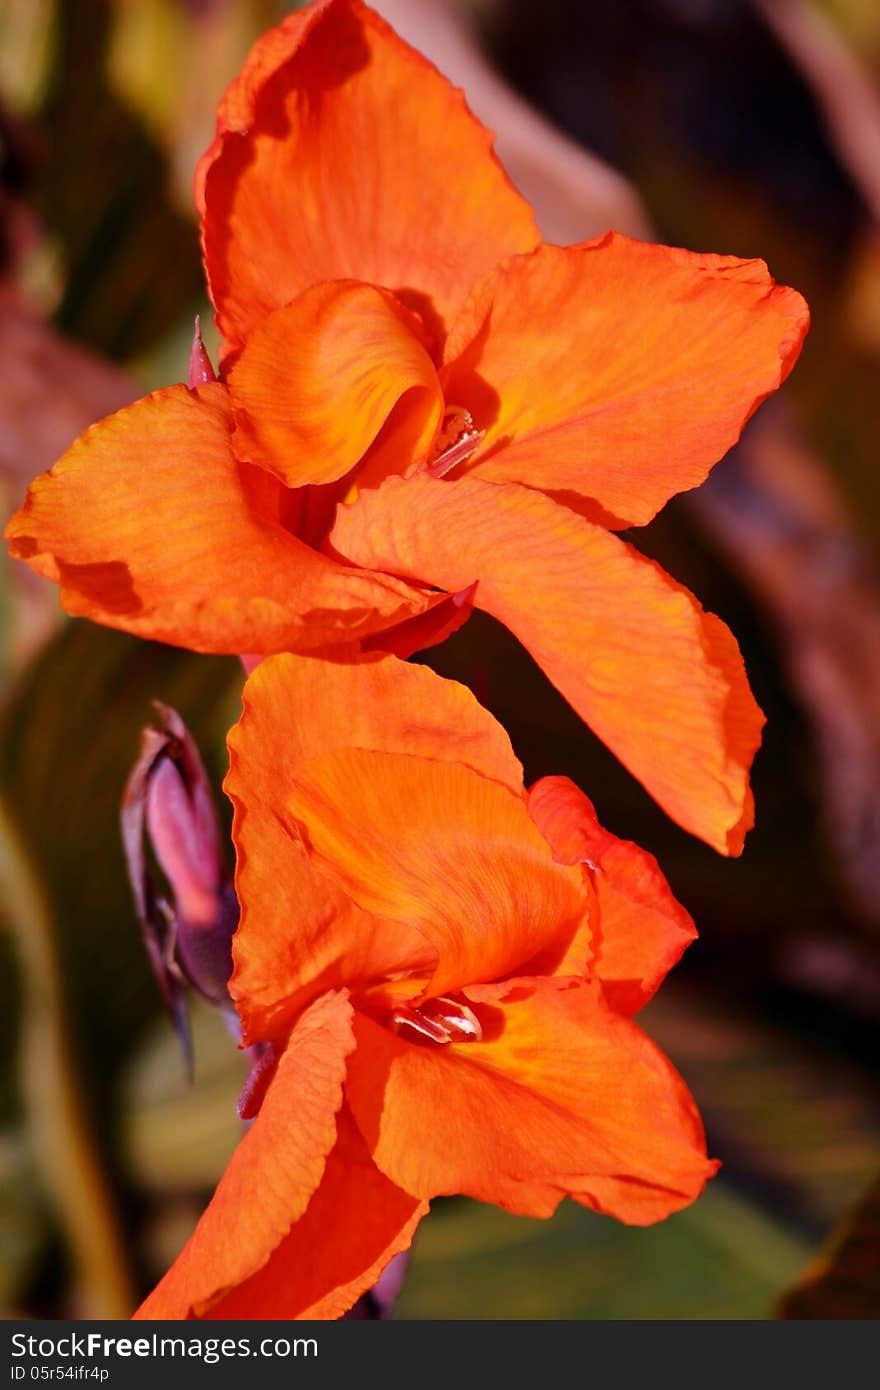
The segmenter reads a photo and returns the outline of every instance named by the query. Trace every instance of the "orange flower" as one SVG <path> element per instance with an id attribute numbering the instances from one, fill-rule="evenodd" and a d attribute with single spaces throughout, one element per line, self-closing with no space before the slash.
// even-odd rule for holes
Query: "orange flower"
<path id="1" fill-rule="evenodd" d="M 357 0 L 317 0 L 262 37 L 220 105 L 216 139 L 200 163 L 196 181 L 209 286 L 225 343 L 222 380 L 161 390 L 89 431 L 32 490 L 8 531 L 12 552 L 60 584 L 68 610 L 136 633 L 205 651 L 276 652 L 363 641 L 403 655 L 440 639 L 466 619 L 474 603 L 509 626 L 575 708 L 676 821 L 724 852 L 738 853 L 753 816 L 747 776 L 762 724 L 732 634 L 665 573 L 612 533 L 648 521 L 672 494 L 696 486 L 736 439 L 753 410 L 783 381 L 798 353 L 808 320 L 803 299 L 772 281 L 764 264 L 637 243 L 614 233 L 568 249 L 541 244 L 530 209 L 511 186 L 460 93 Z"/>
<path id="2" fill-rule="evenodd" d="M 548 1217 L 564 1196 L 628 1222 L 646 1225 L 693 1201 L 717 1165 L 707 1160 L 701 1122 L 681 1079 L 631 1018 L 695 934 L 649 855 L 601 830 L 589 801 L 565 778 L 546 779 L 524 794 L 521 769 L 501 728 L 465 688 L 391 656 L 371 656 L 351 665 L 285 654 L 260 664 L 245 686 L 243 718 L 230 739 L 240 924 L 232 985 L 246 1043 L 261 1043 L 278 1062 L 259 1109 L 189 1243 L 137 1314 L 142 1317 L 340 1317 L 410 1240 L 433 1195 L 463 1193 L 525 1215 Z"/>

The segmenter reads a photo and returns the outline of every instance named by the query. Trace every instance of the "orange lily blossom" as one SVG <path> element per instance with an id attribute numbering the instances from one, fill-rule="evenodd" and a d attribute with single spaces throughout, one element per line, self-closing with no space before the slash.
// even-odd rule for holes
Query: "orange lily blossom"
<path id="1" fill-rule="evenodd" d="M 268 653 L 352 642 L 405 654 L 442 639 L 478 606 L 509 626 L 581 716 L 677 822 L 725 853 L 738 853 L 753 816 L 748 774 L 763 723 L 731 632 L 658 567 L 613 533 L 648 521 L 671 495 L 699 484 L 763 399 L 781 384 L 798 355 L 809 317 L 801 296 L 774 283 L 764 263 L 640 243 L 612 233 L 566 249 L 540 243 L 531 210 L 509 182 L 461 94 L 359 0 L 315 0 L 260 39 L 220 104 L 215 140 L 198 165 L 196 184 L 208 283 L 224 345 L 220 380 L 160 390 L 94 427 L 32 489 L 7 531 L 12 553 L 60 584 L 67 610 L 135 633 L 204 651 Z"/>
<path id="2" fill-rule="evenodd" d="M 369 654 L 349 664 L 286 653 L 263 661 L 246 682 L 242 720 L 231 734 L 227 791 L 233 801 L 240 925 L 234 939 L 232 989 L 246 1044 L 263 1044 L 262 1085 L 246 1088 L 252 1121 L 189 1242 L 135 1316 L 146 1318 L 339 1317 L 371 1286 L 394 1255 L 407 1247 L 433 1196 L 459 1192 L 527 1216 L 548 1217 L 564 1197 L 636 1225 L 658 1221 L 692 1201 L 718 1166 L 707 1158 L 701 1121 L 683 1081 L 630 1017 L 649 998 L 695 934 L 650 855 L 600 829 L 590 801 L 566 778 L 544 778 L 525 794 L 521 770 L 503 730 L 464 687 L 389 655 Z"/>

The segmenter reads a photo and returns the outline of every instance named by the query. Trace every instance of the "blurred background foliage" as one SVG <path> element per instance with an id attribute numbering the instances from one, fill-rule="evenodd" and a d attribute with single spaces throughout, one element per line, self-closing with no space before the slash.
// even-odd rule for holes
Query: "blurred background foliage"
<path id="1" fill-rule="evenodd" d="M 755 778 L 759 820 L 742 861 L 726 862 L 673 827 L 589 734 L 509 635 L 479 615 L 429 658 L 438 671 L 467 680 L 506 725 L 531 777 L 564 770 L 584 785 L 610 828 L 651 848 L 696 919 L 702 936 L 643 1019 L 693 1087 L 724 1170 L 695 1207 L 650 1230 L 626 1229 L 566 1203 L 552 1222 L 530 1222 L 461 1200 L 441 1202 L 421 1230 L 398 1317 L 642 1318 L 876 1317 L 880 1311 L 880 1229 L 873 1178 L 880 1163 L 880 1095 L 876 1084 L 880 1011 L 880 231 L 880 11 L 875 0 L 634 0 L 574 7 L 562 0 L 456 0 L 494 63 L 539 110 L 623 175 L 660 239 L 699 249 L 767 258 L 776 277 L 807 294 L 815 326 L 793 378 L 699 495 L 675 501 L 637 540 L 733 625 L 769 723 Z M 61 618 L 55 592 L 5 561 L 0 598 L 0 892 L 0 1310 L 11 1316 L 125 1316 L 186 1238 L 240 1132 L 233 1107 L 244 1069 L 223 1025 L 206 1007 L 194 1010 L 197 1078 L 190 1088 L 143 953 L 126 883 L 117 824 L 119 798 L 154 696 L 178 708 L 198 740 L 218 790 L 242 677 L 236 661 L 192 656 Z M 183 377 L 194 312 L 207 316 L 190 191 L 192 166 L 211 136 L 215 102 L 255 36 L 290 6 L 271 0 L 0 0 L 0 492 L 7 511 L 84 426 L 146 390 Z"/>

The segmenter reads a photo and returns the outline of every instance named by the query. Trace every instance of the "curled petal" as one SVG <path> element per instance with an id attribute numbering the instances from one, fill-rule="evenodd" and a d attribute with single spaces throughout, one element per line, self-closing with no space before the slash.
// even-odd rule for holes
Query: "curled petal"
<path id="1" fill-rule="evenodd" d="M 562 863 L 583 863 L 592 877 L 597 899 L 592 970 L 603 982 L 611 1005 L 621 1013 L 634 1014 L 648 1001 L 697 934 L 691 918 L 674 897 L 654 857 L 631 842 L 620 840 L 602 827 L 588 798 L 566 777 L 544 777 L 531 787 L 528 798 L 529 811 Z"/>
<path id="2" fill-rule="evenodd" d="M 413 319 L 392 296 L 365 284 L 338 282 L 311 287 L 291 304 L 272 313 L 248 339 L 227 377 L 236 425 L 232 444 L 238 457 L 268 469 L 290 487 L 334 482 L 358 464 L 396 409 L 393 438 L 388 441 L 397 455 L 397 472 L 425 454 L 439 425 L 444 403 L 436 371 L 415 330 Z"/>

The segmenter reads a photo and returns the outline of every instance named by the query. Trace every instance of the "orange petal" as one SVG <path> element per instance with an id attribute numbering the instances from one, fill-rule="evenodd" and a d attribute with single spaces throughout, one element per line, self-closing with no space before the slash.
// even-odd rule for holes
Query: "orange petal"
<path id="1" fill-rule="evenodd" d="M 469 112 L 462 96 L 427 60 L 400 40 L 376 14 L 354 0 L 331 0 L 290 16 L 259 41 L 220 106 L 216 139 L 200 164 L 195 185 L 204 216 L 205 264 L 221 331 L 230 344 L 239 344 L 268 313 L 293 300 L 310 285 L 346 277 L 387 287 L 420 313 L 439 338 L 475 281 L 506 255 L 531 249 L 539 241 L 531 210 L 515 191 L 492 153 L 492 137 Z"/>
<path id="2" fill-rule="evenodd" d="M 6 531 L 12 554 L 62 586 L 62 599 L 69 612 L 143 636 L 208 652 L 268 651 L 358 638 L 421 612 L 441 600 L 401 582 L 342 567 L 298 541 L 280 525 L 277 515 L 277 484 L 257 470 L 236 463 L 230 449 L 227 395 L 223 385 L 210 384 L 193 391 L 178 385 L 153 394 L 89 429 L 49 472 L 36 479 Z"/>
<path id="3" fill-rule="evenodd" d="M 702 1127 L 692 1099 L 678 1074 L 642 1031 L 607 1007 L 599 983 L 532 979 L 466 991 L 483 1022 L 483 1042 L 453 1043 L 441 1049 L 411 1044 L 357 1011 L 358 1046 L 350 1065 L 346 1089 L 348 1102 L 378 1166 L 397 1184 L 416 1196 L 462 1193 L 525 1215 L 549 1216 L 565 1194 L 625 1221 L 640 1224 L 658 1219 L 693 1201 L 716 1166 L 707 1160 Z"/>
<path id="4" fill-rule="evenodd" d="M 202 1314 L 231 1288 L 244 1282 L 261 1269 L 307 1207 L 319 1184 L 336 1137 L 336 1116 L 341 1104 L 346 1058 L 354 1045 L 351 1006 L 345 993 L 323 995 L 298 1021 L 268 1089 L 260 1112 L 236 1149 L 208 1207 L 177 1260 L 133 1316 L 150 1319 L 184 1319 Z"/>
<path id="5" fill-rule="evenodd" d="M 566 777 L 545 777 L 534 784 L 528 794 L 529 811 L 561 863 L 583 863 L 589 868 L 598 900 L 598 930 L 594 933 L 592 970 L 604 983 L 611 1006 L 621 1013 L 634 1014 L 647 1002 L 697 933 L 691 918 L 674 897 L 654 857 L 631 842 L 620 840 L 601 827 L 591 801 Z"/>
<path id="6" fill-rule="evenodd" d="M 339 511 L 331 539 L 338 552 L 348 560 L 457 591 L 477 579 L 475 604 L 507 624 L 583 718 L 676 821 L 724 853 L 738 853 L 754 816 L 747 774 L 764 720 L 750 692 L 738 648 L 729 630 L 661 569 L 615 537 L 539 493 L 514 484 L 497 485 L 470 478 L 444 482 L 421 476 L 391 479 Z"/>
<path id="7" fill-rule="evenodd" d="M 403 472 L 406 465 L 425 455 L 442 418 L 443 399 L 434 365 L 415 333 L 413 317 L 387 293 L 371 286 L 345 281 L 313 286 L 287 307 L 275 311 L 253 332 L 230 371 L 228 383 L 235 422 L 233 445 L 237 457 L 268 469 L 290 487 L 332 482 L 344 476 L 360 461 L 397 406 L 393 443 Z"/>
<path id="8" fill-rule="evenodd" d="M 361 652 L 379 651 L 392 654 L 405 660 L 412 655 L 441 644 L 467 622 L 473 610 L 476 585 L 471 585 L 458 593 L 444 596 L 443 600 L 425 612 L 361 641 Z"/>
<path id="9" fill-rule="evenodd" d="M 338 1115 L 339 1140 L 328 1159 L 324 1176 L 307 1209 L 261 1270 L 210 1309 L 209 1319 L 339 1319 L 375 1283 L 393 1256 L 410 1247 L 416 1227 L 428 1210 L 428 1204 L 403 1192 L 378 1170 L 345 1105 Z"/>
<path id="10" fill-rule="evenodd" d="M 291 780 L 300 762 L 350 747 L 462 764 L 486 778 L 501 783 L 520 797 L 523 793 L 523 771 L 505 731 L 465 685 L 441 677 L 429 669 L 376 651 L 346 660 L 328 660 L 320 655 L 279 654 L 257 666 L 244 688 L 242 719 L 229 738 L 233 762 L 250 760 L 241 775 L 265 777 L 264 790 L 270 797 Z M 253 783 L 237 785 L 230 779 L 228 791 L 243 798 Z"/>
<path id="11" fill-rule="evenodd" d="M 434 968 L 437 956 L 430 943 L 409 923 L 379 921 L 350 900 L 336 884 L 317 873 L 294 828 L 279 818 L 277 802 L 252 799 L 246 803 L 237 801 L 233 832 L 237 850 L 236 887 L 241 907 L 240 923 L 233 941 L 233 972 L 229 987 L 240 1016 L 244 1043 L 283 1040 L 301 1009 L 324 990 L 348 984 L 362 992 L 390 980 L 416 980 L 406 993 L 415 994 Z"/>
<path id="12" fill-rule="evenodd" d="M 646 523 L 673 494 L 695 487 L 737 440 L 747 419 L 792 370 L 808 326 L 808 307 L 797 292 L 775 284 L 763 261 L 694 254 L 609 233 L 591 242 L 564 249 L 546 245 L 499 268 L 478 287 L 450 334 L 443 377 L 447 400 L 469 409 L 485 437 L 471 466 L 485 480 L 521 482 L 561 496 L 588 498 L 621 525 Z"/>
<path id="13" fill-rule="evenodd" d="M 530 818 L 523 798 L 461 765 L 408 756 L 348 749 L 299 764 L 285 799 L 287 809 L 300 824 L 314 861 L 366 912 L 415 926 L 434 946 L 440 958 L 424 995 L 435 996 L 524 969 L 547 969 L 558 962 L 589 909 L 578 871 L 555 864 L 548 845 Z"/>
<path id="14" fill-rule="evenodd" d="M 242 915 L 233 946 L 235 965 L 231 988 L 244 1024 L 246 1041 L 282 1036 L 303 1000 L 320 988 L 349 984 L 364 988 L 388 978 L 428 977 L 436 967 L 437 950 L 408 923 L 379 922 L 354 904 L 339 887 L 315 870 L 292 823 L 282 815 L 300 763 L 346 744 L 459 761 L 521 794 L 522 772 L 504 731 L 463 686 L 442 679 L 426 668 L 377 654 L 350 665 L 314 657 L 282 655 L 261 662 L 244 687 L 242 720 L 229 736 L 230 768 L 225 787 L 234 804 L 233 836 L 237 851 L 237 886 Z"/>

